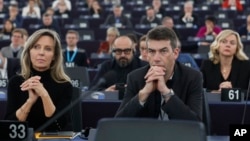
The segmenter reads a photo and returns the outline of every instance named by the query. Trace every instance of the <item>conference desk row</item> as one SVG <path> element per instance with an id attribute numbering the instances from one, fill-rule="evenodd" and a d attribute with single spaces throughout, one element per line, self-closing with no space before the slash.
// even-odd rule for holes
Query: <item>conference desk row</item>
<path id="1" fill-rule="evenodd" d="M 212 95 L 208 95 L 208 100 L 211 118 L 211 135 L 229 135 L 229 125 L 232 124 L 240 124 L 242 123 L 243 115 L 245 105 L 246 103 L 246 112 L 244 124 L 250 124 L 250 104 L 249 102 L 247 103 L 243 101 L 241 102 L 221 102 L 219 98 L 219 95 L 214 94 Z M 96 128 L 98 120 L 102 118 L 109 117 L 113 117 L 115 114 L 121 102 L 122 101 L 116 100 L 83 100 L 81 106 L 82 104 L 82 124 L 83 130 L 85 127 L 89 127 Z M 6 98 L 0 98 L 0 120 L 2 120 L 4 116 L 6 107 Z"/>

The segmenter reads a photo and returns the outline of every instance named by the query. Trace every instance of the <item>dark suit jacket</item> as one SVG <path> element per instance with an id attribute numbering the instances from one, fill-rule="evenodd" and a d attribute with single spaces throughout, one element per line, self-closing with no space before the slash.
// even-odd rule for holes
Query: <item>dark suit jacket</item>
<path id="1" fill-rule="evenodd" d="M 107 88 L 110 86 L 115 84 L 116 83 L 121 83 L 126 84 L 127 76 L 127 74 L 134 70 L 144 66 L 148 64 L 147 62 L 143 61 L 136 57 L 134 57 L 131 63 L 127 67 L 123 68 L 120 67 L 117 63 L 114 58 L 106 61 L 101 64 L 100 69 L 97 73 L 90 87 L 92 87 L 95 85 L 97 85 L 101 78 L 104 78 L 106 82 L 96 88 L 98 90 L 102 90 Z M 113 74 L 112 76 L 109 75 L 112 70 Z"/>
<path id="2" fill-rule="evenodd" d="M 78 49 L 75 57 L 73 60 L 73 62 L 76 64 L 74 65 L 87 67 L 89 66 L 88 63 L 88 58 L 86 53 L 85 50 L 81 49 Z M 64 59 L 64 63 L 68 62 L 67 61 L 67 50 L 65 50 L 63 51 Z M 71 58 L 74 52 L 72 51 L 69 52 Z"/>
<path id="3" fill-rule="evenodd" d="M 161 24 L 161 22 L 159 18 L 155 17 L 153 21 L 148 21 L 147 16 L 143 16 L 140 21 L 140 24 L 145 25 L 151 26 L 152 23 L 159 25 Z"/>
<path id="4" fill-rule="evenodd" d="M 118 23 L 120 23 L 124 26 L 126 27 L 124 28 L 132 28 L 132 23 L 131 22 L 126 16 L 122 15 L 123 16 L 119 17 L 120 22 Z M 116 17 L 115 19 L 114 15 L 109 15 L 105 21 L 104 25 L 107 26 L 114 26 L 116 22 Z"/>
<path id="5" fill-rule="evenodd" d="M 236 58 L 234 58 L 232 63 L 232 67 L 230 75 L 228 81 L 231 81 L 233 87 L 236 88 L 240 88 L 244 90 L 247 90 L 250 77 L 250 61 L 241 61 Z M 220 64 L 214 64 L 212 61 L 208 60 L 204 60 L 201 66 L 201 70 L 203 74 L 204 81 L 203 86 L 205 88 L 209 91 L 210 90 L 218 90 L 219 88 L 220 83 L 224 81 L 220 69 Z"/>
<path id="6" fill-rule="evenodd" d="M 161 108 L 167 113 L 170 119 L 196 120 L 201 120 L 202 114 L 202 74 L 198 71 L 197 71 L 178 62 L 176 62 L 174 73 L 172 80 L 168 80 L 166 85 L 174 91 L 175 95 L 170 98 L 168 102 L 161 107 L 161 95 L 159 91 L 155 91 L 151 93 L 143 107 L 139 102 L 138 94 L 141 89 L 145 86 L 145 81 L 144 77 L 148 71 L 150 67 L 148 66 L 138 69 L 132 72 L 128 75 L 127 84 L 127 88 L 122 102 L 116 114 L 116 117 L 139 117 L 158 118 L 160 113 Z"/>
<path id="7" fill-rule="evenodd" d="M 9 79 L 13 76 L 20 72 L 21 67 L 20 64 L 20 59 L 14 58 L 7 58 L 7 63 L 8 61 L 7 66 L 7 71 L 8 79 Z"/>

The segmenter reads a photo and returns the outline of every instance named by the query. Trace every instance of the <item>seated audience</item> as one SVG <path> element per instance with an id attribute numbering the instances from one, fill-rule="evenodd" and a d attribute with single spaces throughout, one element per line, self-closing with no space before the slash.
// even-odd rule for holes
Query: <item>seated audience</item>
<path id="1" fill-rule="evenodd" d="M 159 26 L 149 31 L 146 38 L 148 51 L 148 60 L 149 64 L 128 74 L 127 79 L 127 86 L 123 100 L 116 114 L 116 117 L 145 118 L 153 118 L 163 120 L 173 120 L 171 119 L 201 121 L 202 117 L 202 74 L 198 71 L 177 62 L 176 61 L 180 50 L 177 46 L 178 39 L 173 30 L 162 26 Z"/>
<path id="2" fill-rule="evenodd" d="M 201 66 L 201 70 L 203 74 L 204 84 L 203 82 L 203 87 L 209 91 L 216 92 L 220 92 L 222 88 L 240 88 L 244 90 L 248 88 L 250 76 L 250 64 L 249 59 L 243 51 L 243 45 L 241 41 L 240 37 L 238 33 L 232 30 L 224 30 L 220 32 L 216 38 L 210 46 L 209 59 L 204 61 Z"/>

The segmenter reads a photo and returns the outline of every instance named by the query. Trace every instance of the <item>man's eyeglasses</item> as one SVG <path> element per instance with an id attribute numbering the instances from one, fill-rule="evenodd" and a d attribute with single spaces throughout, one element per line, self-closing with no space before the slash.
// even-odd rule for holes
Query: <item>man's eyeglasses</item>
<path id="1" fill-rule="evenodd" d="M 124 53 L 125 54 L 127 55 L 131 53 L 132 49 L 130 48 L 126 48 L 128 49 L 113 49 L 113 52 L 117 54 L 117 55 L 121 55 L 122 53 L 123 51 Z"/>

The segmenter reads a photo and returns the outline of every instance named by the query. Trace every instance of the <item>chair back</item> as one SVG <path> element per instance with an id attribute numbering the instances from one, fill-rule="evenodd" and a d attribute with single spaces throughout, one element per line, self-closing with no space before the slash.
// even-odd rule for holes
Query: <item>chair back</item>
<path id="1" fill-rule="evenodd" d="M 151 141 L 164 141 L 168 140 L 173 141 L 206 141 L 206 135 L 203 123 L 202 122 L 188 121 L 176 120 L 164 121 L 155 119 L 151 119 L 119 118 L 111 119 L 103 119 L 98 122 L 97 130 L 96 132 L 95 141 Z"/>
<path id="2" fill-rule="evenodd" d="M 72 127 L 74 132 L 80 132 L 82 129 L 82 115 L 81 100 L 78 101 L 80 102 L 78 102 L 72 107 L 71 111 L 71 115 Z M 71 104 L 72 104 L 80 98 L 81 94 L 81 90 L 79 88 L 73 87 L 73 91 L 72 95 Z"/>
<path id="3" fill-rule="evenodd" d="M 188 53 L 180 53 L 177 59 L 177 61 L 178 61 L 183 64 L 185 65 L 193 68 L 199 70 L 199 67 L 193 57 Z"/>
<path id="4" fill-rule="evenodd" d="M 202 109 L 203 113 L 202 116 L 202 120 L 205 126 L 205 128 L 207 135 L 211 135 L 211 119 L 210 110 L 208 102 L 207 93 L 205 92 L 205 88 L 203 91 L 203 99 L 202 104 L 203 102 L 202 106 L 203 110 Z"/>
<path id="5" fill-rule="evenodd" d="M 88 69 L 86 67 L 78 66 L 76 67 L 65 67 L 65 71 L 68 76 L 70 77 L 74 87 L 81 87 L 79 88 L 86 86 L 88 87 L 90 84 Z M 77 79 L 78 80 L 80 81 L 80 84 L 75 84 Z"/>

